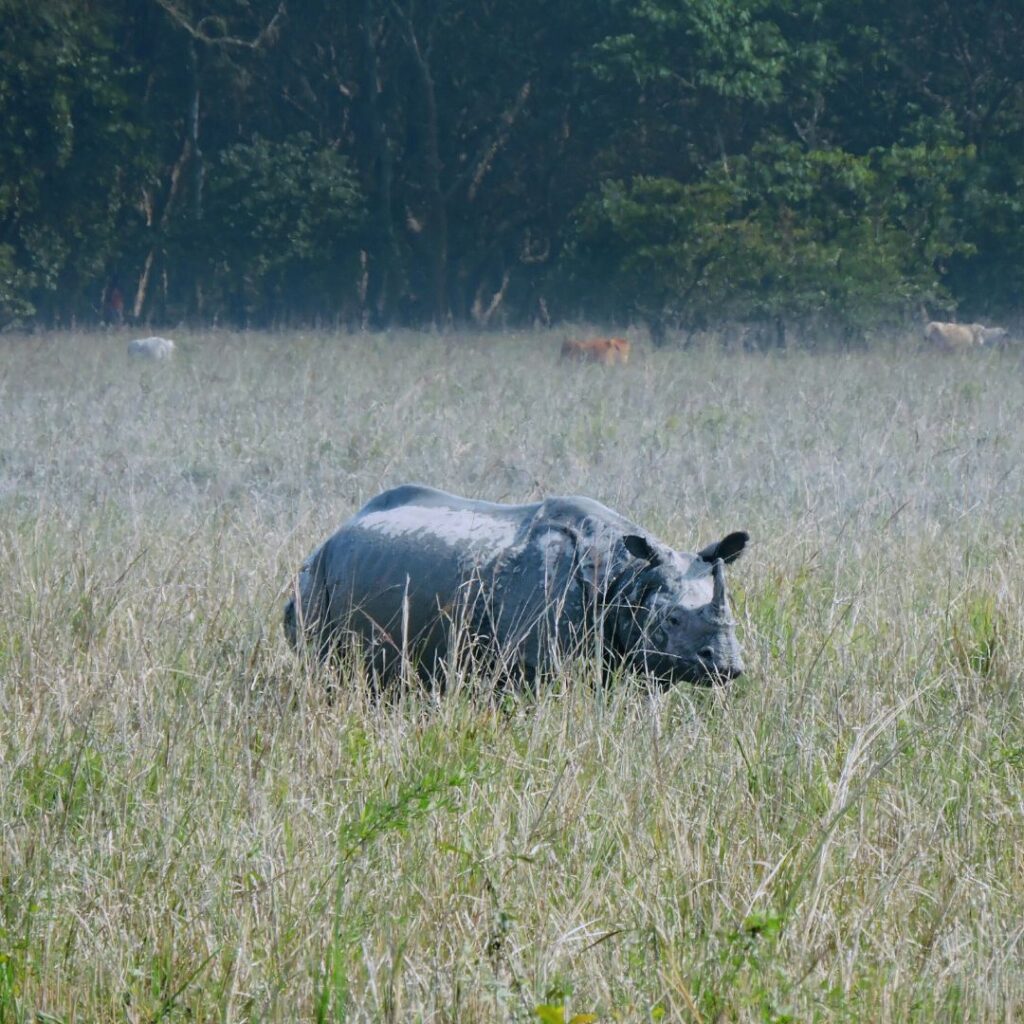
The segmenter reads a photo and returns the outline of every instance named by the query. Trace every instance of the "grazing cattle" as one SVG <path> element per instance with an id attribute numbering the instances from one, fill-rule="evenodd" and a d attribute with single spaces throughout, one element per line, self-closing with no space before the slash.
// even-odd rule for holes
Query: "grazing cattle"
<path id="1" fill-rule="evenodd" d="M 973 348 L 976 343 L 975 337 L 969 326 L 960 324 L 937 322 L 932 321 L 926 324 L 924 331 L 925 339 L 933 346 L 944 351 L 955 351 Z"/>
<path id="2" fill-rule="evenodd" d="M 663 681 L 719 682 L 741 675 L 743 664 L 726 591 L 725 565 L 740 556 L 749 538 L 745 532 L 733 533 L 694 554 L 677 552 L 610 509 L 587 497 L 558 497 L 527 505 L 504 505 L 462 498 L 423 486 L 409 485 L 392 489 L 371 500 L 304 562 L 284 612 L 284 630 L 294 648 L 304 640 L 322 661 L 335 651 L 360 650 L 375 683 L 392 681 L 405 663 L 415 665 L 423 677 L 437 681 L 441 670 L 467 651 L 529 683 L 555 672 L 568 657 L 602 651 L 607 663 L 623 665 Z"/>
<path id="3" fill-rule="evenodd" d="M 949 352 L 966 350 L 992 343 L 1005 341 L 1008 332 L 1003 327 L 987 327 L 979 323 L 965 324 L 946 323 L 933 321 L 926 324 L 924 331 L 925 339 L 933 346 L 943 351 Z"/>
<path id="4" fill-rule="evenodd" d="M 567 340 L 562 345 L 560 356 L 561 360 L 569 360 L 600 363 L 604 365 L 627 364 L 632 344 L 628 340 L 620 338 L 611 339 Z"/>
<path id="5" fill-rule="evenodd" d="M 1008 340 L 1008 329 L 1001 327 L 989 327 L 976 323 L 970 325 L 978 344 L 991 345 L 989 344 L 1005 345 Z"/>
<path id="6" fill-rule="evenodd" d="M 173 340 L 156 336 L 146 338 L 136 339 L 129 342 L 127 349 L 129 355 L 142 358 L 160 360 L 167 360 L 173 356 L 175 349 L 175 344 Z"/>

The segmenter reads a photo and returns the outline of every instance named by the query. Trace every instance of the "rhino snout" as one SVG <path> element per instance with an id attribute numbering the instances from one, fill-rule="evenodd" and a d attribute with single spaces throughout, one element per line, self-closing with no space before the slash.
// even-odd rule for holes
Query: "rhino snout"
<path id="1" fill-rule="evenodd" d="M 742 658 L 737 651 L 725 657 L 719 656 L 713 647 L 708 646 L 700 649 L 697 653 L 697 659 L 700 666 L 709 677 L 726 681 L 734 679 L 743 674 L 745 668 Z"/>

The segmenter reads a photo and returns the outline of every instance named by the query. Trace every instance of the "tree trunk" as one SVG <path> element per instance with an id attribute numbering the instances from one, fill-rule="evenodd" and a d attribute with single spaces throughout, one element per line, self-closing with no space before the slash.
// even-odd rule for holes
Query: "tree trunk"
<path id="1" fill-rule="evenodd" d="M 398 262 L 395 230 L 392 212 L 393 170 L 393 156 L 380 105 L 377 52 L 373 30 L 372 0 L 363 0 L 357 34 L 361 51 L 362 76 L 361 91 L 364 103 L 364 117 L 369 138 L 368 155 L 365 164 L 371 199 L 371 233 L 365 270 L 366 280 L 363 316 L 374 326 L 384 326 L 390 318 L 390 308 L 393 301 L 394 279 Z"/>
<path id="2" fill-rule="evenodd" d="M 472 308 L 472 316 L 477 325 L 483 327 L 488 326 L 491 318 L 503 302 L 510 281 L 511 273 L 510 268 L 505 268 L 499 287 L 485 305 L 485 285 L 482 280 L 478 287 Z"/>
<path id="3" fill-rule="evenodd" d="M 433 309 L 432 316 L 436 325 L 445 326 L 450 320 L 447 277 L 448 271 L 448 225 L 446 201 L 441 186 L 442 161 L 440 156 L 439 119 L 435 85 L 429 62 L 429 47 L 424 52 L 409 14 L 394 2 L 392 7 L 401 23 L 422 86 L 424 106 L 424 131 L 426 142 L 425 170 L 427 202 L 425 232 L 432 290 Z"/>
<path id="4" fill-rule="evenodd" d="M 193 219 L 198 222 L 202 219 L 203 187 L 205 171 L 202 151 L 199 144 L 200 102 L 200 80 L 199 57 L 194 42 L 190 42 L 188 50 L 192 92 L 188 114 L 188 131 L 192 154 L 192 211 Z"/>

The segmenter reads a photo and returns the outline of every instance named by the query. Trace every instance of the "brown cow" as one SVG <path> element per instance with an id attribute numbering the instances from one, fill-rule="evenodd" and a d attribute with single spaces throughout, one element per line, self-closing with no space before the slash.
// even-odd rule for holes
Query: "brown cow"
<path id="1" fill-rule="evenodd" d="M 969 350 L 993 342 L 1003 342 L 1008 334 L 1004 328 L 990 327 L 977 323 L 967 324 L 945 323 L 932 321 L 926 324 L 924 331 L 925 339 L 936 348 L 948 352 Z"/>
<path id="2" fill-rule="evenodd" d="M 628 361 L 632 343 L 622 338 L 612 338 L 610 339 L 566 340 L 561 347 L 560 359 L 584 362 L 595 362 L 605 365 L 612 365 L 619 363 L 625 365 Z"/>

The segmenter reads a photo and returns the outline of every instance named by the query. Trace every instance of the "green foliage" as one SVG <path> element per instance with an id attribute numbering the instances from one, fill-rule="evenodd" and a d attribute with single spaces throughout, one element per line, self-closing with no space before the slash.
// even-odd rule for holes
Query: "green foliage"
<path id="1" fill-rule="evenodd" d="M 343 292 L 352 293 L 357 269 L 353 240 L 364 206 L 357 181 L 347 158 L 334 148 L 319 146 L 308 133 L 300 133 L 279 143 L 260 138 L 230 146 L 222 152 L 209 177 L 209 203 L 200 236 L 213 238 L 212 282 L 227 294 L 244 293 L 246 319 L 292 308 L 308 313 L 330 312 Z"/>
<path id="2" fill-rule="evenodd" d="M 950 642 L 951 650 L 956 663 L 964 670 L 988 677 L 994 670 L 1007 627 L 994 599 L 989 594 L 978 594 L 970 596 L 962 613 L 954 622 Z"/>
<path id="3" fill-rule="evenodd" d="M 574 1013 L 567 1017 L 564 1004 L 560 1003 L 537 1004 L 534 1010 L 535 1016 L 544 1024 L 592 1024 L 600 1019 L 598 1014 L 591 1013 Z"/>
<path id="4" fill-rule="evenodd" d="M 633 316 L 692 329 L 729 320 L 781 329 L 787 324 L 831 327 L 847 339 L 933 306 L 935 314 L 997 320 L 1016 311 L 1024 267 L 1024 164 L 1019 127 L 1024 117 L 1024 17 L 1015 7 L 968 0 L 960 5 L 827 0 L 609 0 L 483 5 L 464 0 L 435 5 L 383 0 L 283 8 L 270 0 L 162 3 L 1 0 L 0 16 L 0 325 L 99 319 L 114 284 L 143 319 L 254 322 L 344 319 L 365 322 L 532 321 L 538 314 L 622 321 Z"/>
<path id="5" fill-rule="evenodd" d="M 737 232 L 727 219 L 735 204 L 735 193 L 728 183 L 710 182 L 689 186 L 667 179 L 639 178 L 630 184 L 611 183 L 603 187 L 600 197 L 587 202 L 577 214 L 575 235 L 568 262 L 572 279 L 581 289 L 591 289 L 596 281 L 605 286 L 606 306 L 604 315 L 631 302 L 638 314 L 652 319 L 664 315 L 678 317 L 688 328 L 703 324 L 723 299 L 716 262 L 727 260 L 737 240 Z"/>
<path id="6" fill-rule="evenodd" d="M 737 0 L 698 0 L 681 5 L 658 0 L 643 0 L 627 7 L 628 32 L 606 38 L 595 49 L 594 74 L 613 81 L 624 70 L 642 85 L 672 82 L 682 83 L 693 94 L 735 100 L 747 100 L 764 107 L 781 98 L 780 57 L 785 45 L 779 27 L 770 17 L 770 5 L 760 0 L 754 3 Z"/>
<path id="7" fill-rule="evenodd" d="M 661 178 L 606 185 L 599 199 L 584 204 L 577 216 L 573 254 L 576 280 L 605 283 L 608 309 L 632 301 L 634 312 L 651 320 L 670 318 L 691 331 L 723 318 L 742 321 L 811 320 L 853 331 L 898 320 L 917 304 L 944 296 L 939 268 L 953 255 L 969 253 L 970 247 L 959 239 L 950 209 L 955 189 L 962 185 L 974 153 L 969 147 L 897 147 L 860 157 L 835 150 L 808 151 L 794 144 L 778 142 L 758 147 L 749 157 L 737 159 L 728 171 L 713 167 L 701 181 L 688 185 Z"/>
<path id="8" fill-rule="evenodd" d="M 14 246 L 3 243 L 0 247 L 0 327 L 27 320 L 35 313 L 36 309 L 29 297 L 32 291 L 36 278 L 32 271 L 26 269 L 26 265 L 18 260 L 18 255 Z"/>
<path id="9" fill-rule="evenodd" d="M 45 309 L 57 316 L 98 314 L 107 266 L 123 251 L 125 239 L 118 236 L 124 212 L 134 200 L 129 189 L 133 171 L 146 156 L 134 148 L 126 70 L 113 51 L 117 17 L 111 5 L 99 5 L 94 12 L 66 0 L 43 0 L 39 3 L 7 0 L 0 12 L 5 27 L 0 34 L 0 327 L 24 320 Z"/>
<path id="10" fill-rule="evenodd" d="M 420 763 L 412 763 L 407 778 L 400 780 L 391 792 L 369 795 L 358 812 L 338 826 L 336 835 L 337 853 L 331 935 L 315 977 L 315 1019 L 319 1021 L 344 1019 L 349 996 L 348 969 L 365 929 L 372 927 L 373 914 L 370 908 L 354 912 L 348 896 L 348 876 L 353 860 L 359 855 L 365 855 L 373 845 L 388 836 L 405 834 L 418 822 L 439 811 L 451 812 L 457 809 L 459 794 L 481 774 L 478 750 L 470 739 L 453 764 L 446 764 L 437 758 L 441 754 L 436 741 L 436 729 L 428 728 L 423 737 Z"/>

